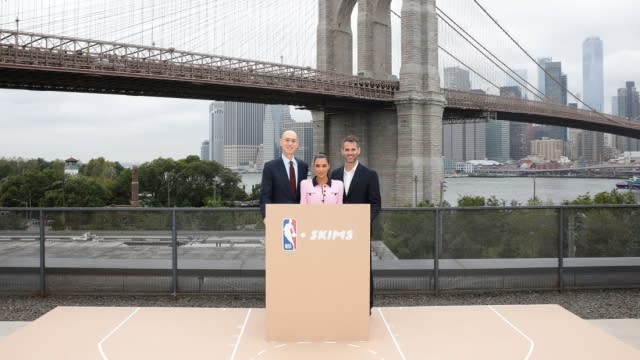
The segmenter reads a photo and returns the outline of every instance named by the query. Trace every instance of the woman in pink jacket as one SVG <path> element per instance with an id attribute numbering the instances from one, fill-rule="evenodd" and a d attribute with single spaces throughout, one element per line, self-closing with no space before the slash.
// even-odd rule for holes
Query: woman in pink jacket
<path id="1" fill-rule="evenodd" d="M 339 180 L 333 180 L 329 178 L 330 166 L 327 156 L 323 153 L 319 153 L 313 156 L 312 166 L 315 176 L 311 179 L 302 180 L 300 187 L 301 204 L 343 204 L 344 184 Z"/>

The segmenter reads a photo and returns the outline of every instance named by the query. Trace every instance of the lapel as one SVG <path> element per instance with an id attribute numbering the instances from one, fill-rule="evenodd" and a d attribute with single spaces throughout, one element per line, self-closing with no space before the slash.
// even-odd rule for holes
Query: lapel
<path id="1" fill-rule="evenodd" d="M 283 190 L 290 194 L 291 192 L 290 188 L 289 187 L 289 179 L 287 175 L 287 170 L 283 161 L 280 158 L 279 163 L 277 167 L 279 176 L 281 179 L 280 183 L 282 184 Z"/>
<path id="2" fill-rule="evenodd" d="M 362 183 L 361 178 L 363 175 L 364 170 L 362 166 L 362 164 L 358 164 L 353 177 L 351 181 L 350 188 L 350 194 L 353 194 L 353 190 L 358 188 L 360 181 Z"/>

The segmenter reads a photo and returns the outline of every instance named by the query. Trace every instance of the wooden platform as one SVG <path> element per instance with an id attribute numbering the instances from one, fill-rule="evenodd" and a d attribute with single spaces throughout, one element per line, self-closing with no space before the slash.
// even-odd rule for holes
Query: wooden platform
<path id="1" fill-rule="evenodd" d="M 388 359 L 608 359 L 640 359 L 640 352 L 616 339 L 557 305 L 460 306 L 393 308 L 375 308 L 371 317 L 369 341 L 320 341 L 270 342 L 265 340 L 265 309 L 93 307 L 58 307 L 0 341 L 0 359 L 155 359 Z"/>

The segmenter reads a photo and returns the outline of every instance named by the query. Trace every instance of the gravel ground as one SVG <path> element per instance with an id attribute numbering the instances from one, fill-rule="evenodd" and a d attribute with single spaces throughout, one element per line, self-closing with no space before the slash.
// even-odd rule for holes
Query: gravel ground
<path id="1" fill-rule="evenodd" d="M 521 304 L 558 304 L 584 319 L 612 319 L 631 318 L 640 319 L 640 289 L 608 289 L 606 290 L 577 290 L 560 292 L 554 291 L 504 292 L 464 292 L 442 293 L 438 295 L 409 293 L 377 295 L 375 300 L 376 306 L 413 306 L 484 305 Z M 161 307 L 173 306 L 182 307 L 264 307 L 264 295 L 180 295 L 178 297 L 147 295 L 132 296 L 128 295 L 98 296 L 62 296 L 58 295 L 45 297 L 6 295 L 0 295 L 0 321 L 31 321 L 58 306 L 128 306 Z"/>

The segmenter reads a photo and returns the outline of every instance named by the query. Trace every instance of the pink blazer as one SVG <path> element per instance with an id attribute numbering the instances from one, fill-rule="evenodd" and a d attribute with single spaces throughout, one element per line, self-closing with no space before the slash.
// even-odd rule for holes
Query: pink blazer
<path id="1" fill-rule="evenodd" d="M 306 179 L 301 181 L 300 188 L 301 204 L 342 204 L 343 200 L 344 186 L 342 181 L 329 179 L 327 184 L 320 186 L 322 185 L 317 184 L 315 177 L 312 179 Z"/>

